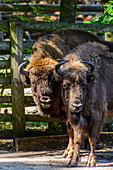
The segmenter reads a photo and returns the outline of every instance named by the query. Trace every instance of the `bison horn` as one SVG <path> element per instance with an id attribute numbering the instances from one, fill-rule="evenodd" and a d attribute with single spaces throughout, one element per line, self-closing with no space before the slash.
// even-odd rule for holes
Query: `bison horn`
<path id="1" fill-rule="evenodd" d="M 84 63 L 88 64 L 91 68 L 90 72 L 91 71 L 92 73 L 95 69 L 95 67 L 93 63 L 86 61 L 82 61 L 82 63 Z"/>
<path id="2" fill-rule="evenodd" d="M 24 62 L 21 64 L 20 65 L 18 68 L 18 70 L 20 74 L 28 76 L 29 73 L 26 71 L 25 71 L 23 67 L 28 64 L 28 62 Z"/>
<path id="3" fill-rule="evenodd" d="M 67 62 L 69 61 L 67 60 L 63 61 L 62 61 L 55 66 L 55 69 L 56 73 L 62 76 L 66 75 L 65 74 L 65 73 L 60 70 L 61 65 L 62 65 Z"/>

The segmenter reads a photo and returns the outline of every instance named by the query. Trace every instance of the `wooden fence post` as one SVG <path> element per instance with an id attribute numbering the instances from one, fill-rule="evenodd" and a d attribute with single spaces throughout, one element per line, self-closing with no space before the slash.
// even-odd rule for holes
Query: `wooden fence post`
<path id="1" fill-rule="evenodd" d="M 13 133 L 14 145 L 15 143 L 15 138 L 21 137 L 25 136 L 25 117 L 24 100 L 24 87 L 21 81 L 20 80 L 18 71 L 18 67 L 21 62 L 22 64 L 23 58 L 23 26 L 21 22 L 11 21 L 10 23 L 10 27 L 11 45 L 11 80 L 11 86 L 12 104 L 12 117 L 13 129 Z"/>
<path id="2" fill-rule="evenodd" d="M 0 31 L 0 41 L 4 40 L 3 39 L 3 31 Z M 2 20 L 2 13 L 0 11 L 0 20 Z M 0 0 L 0 4 L 1 4 L 1 0 Z"/>
<path id="3" fill-rule="evenodd" d="M 77 0 L 61 0 L 60 9 L 60 17 L 59 21 L 62 22 L 74 23 L 75 21 L 76 12 Z"/>

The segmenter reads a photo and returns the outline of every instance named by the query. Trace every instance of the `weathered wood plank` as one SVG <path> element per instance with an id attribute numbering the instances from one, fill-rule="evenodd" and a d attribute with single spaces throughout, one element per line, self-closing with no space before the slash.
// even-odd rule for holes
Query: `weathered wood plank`
<path id="1" fill-rule="evenodd" d="M 92 5 L 87 5 L 83 4 L 85 5 L 80 4 L 78 5 L 77 6 L 77 12 L 103 12 L 104 10 L 103 6 L 100 4 L 101 5 L 90 4 Z"/>
<path id="2" fill-rule="evenodd" d="M 33 97 L 31 96 L 24 96 L 24 102 L 27 103 L 34 103 Z"/>
<path id="3" fill-rule="evenodd" d="M 46 116 L 34 115 L 25 115 L 25 120 L 27 121 L 40 122 L 53 122 L 54 120 Z"/>
<path id="4" fill-rule="evenodd" d="M 90 24 L 76 23 L 78 24 L 72 23 L 57 22 L 51 23 L 53 22 L 40 22 L 30 21 L 25 23 L 24 24 L 23 29 L 27 31 L 54 31 L 66 28 L 71 28 L 76 29 L 74 28 L 83 29 L 89 31 L 97 31 L 112 32 L 113 28 L 113 24 Z"/>
<path id="5" fill-rule="evenodd" d="M 60 4 L 53 4 L 55 5 L 51 4 L 31 4 L 33 5 L 29 4 L 30 5 L 24 4 L 17 4 L 19 5 L 15 4 L 0 4 L 0 11 L 21 11 L 32 12 L 33 10 L 32 6 L 33 7 L 37 7 L 36 8 L 45 12 L 48 11 L 53 12 L 60 11 Z M 92 4 L 94 5 L 77 5 L 77 12 L 87 12 L 85 11 L 92 12 L 103 12 L 103 6 L 101 5 L 96 5 Z"/>
<path id="6" fill-rule="evenodd" d="M 0 84 L 6 85 L 11 83 L 11 81 L 9 77 L 0 77 Z"/>
<path id="7" fill-rule="evenodd" d="M 0 41 L 0 50 L 3 51 L 1 50 L 9 51 L 10 49 L 10 42 L 8 41 Z"/>
<path id="8" fill-rule="evenodd" d="M 3 39 L 3 31 L 0 31 L 0 41 L 4 40 Z M 0 20 L 2 20 L 2 13 L 0 11 Z M 1 0 L 0 0 L 0 4 L 1 2 Z"/>
<path id="9" fill-rule="evenodd" d="M 11 12 L 18 11 L 25 12 L 23 11 L 29 12 L 33 12 L 33 8 L 31 7 L 36 7 L 38 11 L 38 8 L 40 12 L 42 9 L 42 11 L 46 11 L 55 12 L 60 10 L 60 8 L 59 4 L 53 4 L 55 5 L 49 4 L 31 4 L 33 5 L 29 4 L 30 5 L 24 4 L 17 4 L 19 5 L 15 4 L 0 4 L 0 11 L 3 11 L 8 12 L 6 11 Z"/>
<path id="10" fill-rule="evenodd" d="M 0 96 L 0 103 L 11 103 L 12 101 L 11 96 Z M 34 103 L 33 98 L 32 96 L 25 96 L 24 98 L 24 102 L 27 103 Z"/>
<path id="11" fill-rule="evenodd" d="M 109 116 L 105 118 L 104 123 L 104 124 L 108 124 L 113 123 L 113 114 L 112 117 L 109 117 Z"/>
<path id="12" fill-rule="evenodd" d="M 6 122 L 7 121 L 12 121 L 12 114 L 0 114 L 0 121 Z"/>
<path id="13" fill-rule="evenodd" d="M 4 131 L 0 131 L 0 139 L 13 139 L 13 131 L 11 130 L 8 130 Z M 25 131 L 25 137 L 29 137 L 40 136 L 45 136 L 45 133 L 46 132 L 36 131 Z M 46 133 L 46 135 L 52 135 L 49 133 L 50 132 Z"/>
<path id="14" fill-rule="evenodd" d="M 46 116 L 34 115 L 25 115 L 25 121 L 30 122 L 28 121 L 32 122 L 30 121 L 35 122 L 51 122 L 54 120 Z M 4 114 L 0 113 L 0 121 L 4 121 L 4 122 L 8 121 L 12 121 L 12 114 Z"/>
<path id="15" fill-rule="evenodd" d="M 25 50 L 27 48 L 32 48 L 32 47 L 36 41 L 23 41 L 23 49 Z"/>
<path id="16" fill-rule="evenodd" d="M 68 135 L 56 135 L 54 136 L 42 136 L 34 137 L 24 138 L 20 138 L 16 139 L 16 151 L 33 151 L 40 150 L 55 149 L 61 149 L 57 147 L 59 147 L 64 146 L 62 147 L 66 147 L 68 143 Z"/>
<path id="17" fill-rule="evenodd" d="M 11 44 L 11 79 L 11 87 L 12 105 L 12 113 L 13 131 L 13 138 L 15 142 L 15 138 L 21 136 L 25 136 L 25 117 L 24 100 L 24 87 L 21 81 L 20 80 L 18 69 L 18 66 L 22 63 L 23 59 L 23 27 L 21 23 L 20 22 L 16 23 L 13 21 L 14 22 L 10 22 L 10 26 Z"/>
<path id="18" fill-rule="evenodd" d="M 9 54 L 10 52 L 10 41 L 0 41 L 0 52 L 5 52 L 3 53 Z M 33 44 L 37 41 L 23 41 L 23 49 L 25 50 L 27 48 L 32 48 Z M 2 65 L 0 62 L 0 67 Z"/>
<path id="19" fill-rule="evenodd" d="M 13 139 L 13 131 L 12 130 L 9 130 L 5 131 L 0 131 L 0 139 Z"/>
<path id="20" fill-rule="evenodd" d="M 53 120 L 53 119 L 46 116 L 34 115 L 25 115 L 25 121 L 26 121 L 30 122 L 28 121 L 36 122 L 52 122 L 56 120 Z M 0 121 L 12 121 L 12 114 L 6 114 L 0 113 Z M 111 123 L 113 123 L 113 114 L 111 115 L 109 117 L 109 115 L 105 117 L 105 119 L 104 124 Z"/>
<path id="21" fill-rule="evenodd" d="M 113 24 L 92 24 L 76 23 L 78 24 L 72 23 L 56 22 L 44 22 L 34 21 L 31 21 L 27 22 L 23 22 L 23 29 L 26 31 L 42 31 L 40 32 L 45 31 L 53 31 L 62 29 L 67 28 L 71 28 L 75 29 L 76 28 L 83 29 L 89 31 L 97 31 L 112 32 L 113 28 Z M 0 21 L 0 27 L 1 29 L 3 25 L 3 21 Z M 8 29 L 8 26 L 7 27 Z"/>
<path id="22" fill-rule="evenodd" d="M 11 96 L 0 96 L 0 103 L 11 103 L 12 101 L 11 100 Z"/>
<path id="23" fill-rule="evenodd" d="M 0 68 L 5 68 L 5 67 L 9 68 L 10 67 L 10 63 L 9 60 L 0 60 Z"/>
<path id="24" fill-rule="evenodd" d="M 38 151 L 42 150 L 55 149 L 57 148 L 57 150 L 59 146 L 64 148 L 65 147 L 67 146 L 68 142 L 68 135 L 55 135 L 53 136 L 42 136 L 34 137 L 18 138 L 16 140 L 16 151 L 34 151 L 38 150 Z M 109 133 L 103 132 L 101 132 L 100 139 L 99 138 L 99 143 L 104 144 L 102 145 L 107 145 L 108 147 L 108 145 L 112 146 L 113 144 L 113 132 L 107 132 Z M 84 148 L 84 143 L 83 146 Z"/>
<path id="25" fill-rule="evenodd" d="M 14 2 L 15 4 L 15 0 L 7 0 L 7 3 L 13 2 L 12 3 Z M 56 2 L 55 1 L 59 2 L 59 0 L 52 0 L 50 1 L 52 2 Z M 24 2 L 25 3 L 25 0 L 19 0 L 19 2 Z M 27 0 L 26 2 L 32 2 L 33 0 Z M 35 2 L 41 2 L 39 0 L 35 0 Z M 4 0 L 1 0 L 1 2 L 4 2 Z M 43 1 L 45 1 L 45 0 L 42 0 L 41 1 Z M 49 1 L 51 0 L 48 0 L 47 0 L 46 1 Z"/>
<path id="26" fill-rule="evenodd" d="M 9 28 L 8 21 L 0 21 L 0 31 L 7 30 L 5 31 L 9 30 Z"/>

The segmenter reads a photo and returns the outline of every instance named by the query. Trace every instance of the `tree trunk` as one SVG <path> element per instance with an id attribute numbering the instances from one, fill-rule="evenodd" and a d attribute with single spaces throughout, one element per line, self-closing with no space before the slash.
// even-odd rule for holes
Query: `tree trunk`
<path id="1" fill-rule="evenodd" d="M 61 0 L 60 9 L 60 17 L 59 21 L 62 22 L 75 23 L 76 10 L 77 0 Z"/>

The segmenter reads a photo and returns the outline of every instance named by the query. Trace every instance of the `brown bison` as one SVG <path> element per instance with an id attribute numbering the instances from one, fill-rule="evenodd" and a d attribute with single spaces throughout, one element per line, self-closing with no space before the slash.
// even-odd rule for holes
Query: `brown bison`
<path id="1" fill-rule="evenodd" d="M 71 125 L 73 129 L 74 133 L 74 142 L 73 149 L 74 147 L 72 158 L 69 164 L 71 166 L 77 166 L 79 158 L 80 147 L 83 139 L 83 135 L 86 133 L 88 137 L 90 145 L 91 150 L 89 156 L 87 165 L 92 167 L 96 165 L 95 146 L 98 140 L 103 122 L 105 113 L 109 110 L 112 111 L 113 107 L 112 102 L 113 104 L 113 67 L 109 65 L 113 63 L 113 53 L 111 53 L 107 47 L 99 43 L 95 42 L 89 42 L 82 44 L 72 50 L 69 54 L 65 56 L 65 60 L 56 65 L 56 72 L 61 76 L 62 92 L 62 98 L 68 113 L 67 118 Z"/>
<path id="2" fill-rule="evenodd" d="M 30 60 L 30 62 L 27 67 L 25 72 L 23 68 L 26 63 L 21 64 L 19 68 L 21 79 L 22 80 L 24 84 L 26 84 L 30 83 L 31 85 L 33 96 L 35 102 L 39 107 L 40 111 L 39 111 L 41 115 L 48 115 L 57 120 L 63 120 L 63 121 L 67 120 L 67 117 L 66 110 L 61 97 L 61 89 L 60 76 L 56 74 L 55 70 L 55 66 L 58 62 L 57 59 L 63 59 L 66 54 L 75 47 L 76 47 L 82 43 L 88 42 L 89 40 L 93 42 L 94 41 L 99 42 L 103 44 L 107 44 L 112 52 L 113 48 L 112 49 L 113 42 L 109 42 L 100 40 L 97 36 L 86 31 L 81 30 L 77 29 L 64 29 L 42 37 L 38 39 L 38 41 L 34 44 Z M 69 145 L 64 155 L 64 157 L 69 156 L 68 151 L 69 153 L 71 146 L 72 148 L 72 136 L 73 132 L 71 128 L 70 127 L 69 123 L 67 123 L 68 127 L 69 138 Z"/>

